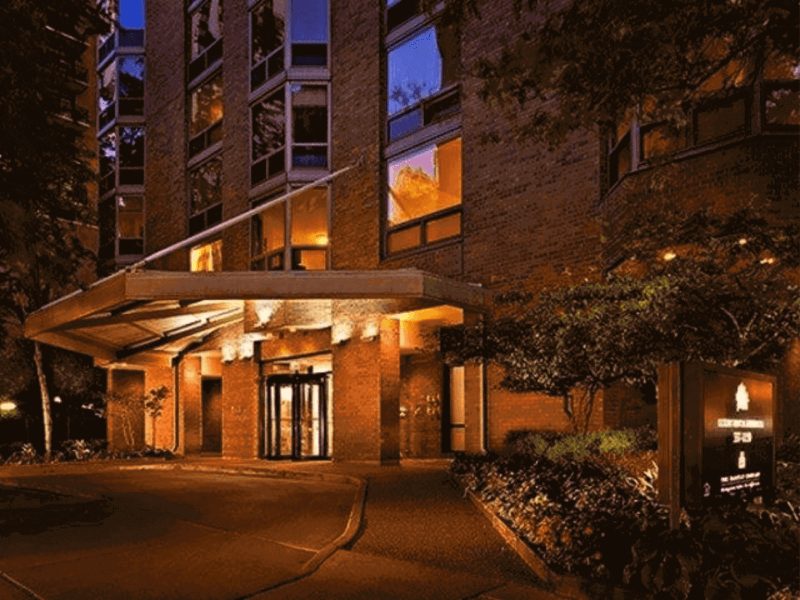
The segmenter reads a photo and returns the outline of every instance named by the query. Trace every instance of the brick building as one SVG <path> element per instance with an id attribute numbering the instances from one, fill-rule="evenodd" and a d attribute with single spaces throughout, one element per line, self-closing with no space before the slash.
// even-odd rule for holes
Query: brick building
<path id="1" fill-rule="evenodd" d="M 675 178 L 668 191 L 677 201 L 696 202 L 700 194 L 728 203 L 755 194 L 797 218 L 797 112 L 784 107 L 796 98 L 797 83 L 783 74 L 742 92 L 743 99 L 696 114 L 690 137 L 671 147 L 657 129 L 626 124 L 608 140 L 594 132 L 575 134 L 555 151 L 530 142 L 515 142 L 511 125 L 478 98 L 480 81 L 469 75 L 476 61 L 501 47 L 515 27 L 510 1 L 494 3 L 457 31 L 418 9 L 416 1 L 236 0 L 217 0 L 148 0 L 145 36 L 115 32 L 116 47 L 99 58 L 100 156 L 115 159 L 101 168 L 101 250 L 108 269 L 150 259 L 32 315 L 26 331 L 37 339 L 89 354 L 107 368 L 110 389 L 145 391 L 164 384 L 171 392 L 160 416 L 135 415 L 138 440 L 184 453 L 221 452 L 224 457 L 319 458 L 392 461 L 402 456 L 429 456 L 499 447 L 508 431 L 521 428 L 564 429 L 561 400 L 500 390 L 501 372 L 479 365 L 447 366 L 437 350 L 440 327 L 473 321 L 492 309 L 492 293 L 522 288 L 534 291 L 549 283 L 596 273 L 614 259 L 603 255 L 599 217 L 618 220 L 653 191 L 645 182 L 657 172 Z M 593 427 L 652 422 L 655 411 L 632 392 L 611 391 L 594 413 Z M 800 385 L 796 350 L 787 360 L 784 379 L 787 418 L 796 421 Z M 108 427 L 111 443 L 120 444 L 120 411 L 110 406 Z M 217 225 L 257 207 L 258 214 L 221 230 Z M 119 81 L 109 105 L 109 65 Z M 647 160 L 658 151 L 675 157 L 665 164 Z M 195 242 L 160 256 L 158 252 L 189 238 Z"/>

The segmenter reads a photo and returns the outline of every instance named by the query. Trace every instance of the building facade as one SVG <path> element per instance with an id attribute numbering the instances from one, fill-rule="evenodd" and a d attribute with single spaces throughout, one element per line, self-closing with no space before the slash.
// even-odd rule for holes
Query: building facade
<path id="1" fill-rule="evenodd" d="M 107 40 L 99 44 L 99 129 L 101 172 L 101 248 L 108 268 L 129 264 L 189 239 L 193 241 L 130 271 L 124 271 L 30 319 L 29 335 L 91 355 L 108 370 L 109 389 L 141 393 L 164 384 L 171 392 L 158 417 L 109 406 L 109 440 L 119 446 L 123 421 L 133 420 L 138 441 L 184 453 L 219 452 L 225 457 L 312 458 L 389 461 L 499 448 L 509 430 L 530 428 L 556 430 L 567 427 L 560 399 L 503 391 L 499 370 L 478 364 L 446 365 L 439 351 L 440 328 L 474 321 L 493 309 L 492 294 L 594 277 L 615 260 L 601 246 L 601 216 L 612 225 L 653 190 L 643 182 L 658 170 L 676 176 L 669 193 L 690 204 L 702 193 L 727 200 L 757 194 L 797 218 L 797 112 L 784 107 L 797 99 L 797 82 L 781 74 L 746 91 L 741 104 L 718 106 L 696 116 L 690 138 L 675 147 L 655 126 L 626 125 L 607 137 L 594 131 L 574 134 L 556 150 L 514 137 L 514 126 L 479 97 L 481 81 L 471 75 L 478 60 L 502 48 L 515 27 L 510 1 L 493 3 L 456 29 L 421 9 L 418 1 L 226 0 L 149 1 L 146 7 L 146 37 L 115 31 L 116 48 L 103 54 Z M 594 411 L 592 427 L 653 423 L 656 410 L 634 392 L 612 389 Z M 785 397 L 800 398 L 796 350 L 786 361 Z M 259 213 L 227 228 L 215 227 L 256 207 Z M 648 162 L 653 153 L 671 153 L 673 161 Z"/>

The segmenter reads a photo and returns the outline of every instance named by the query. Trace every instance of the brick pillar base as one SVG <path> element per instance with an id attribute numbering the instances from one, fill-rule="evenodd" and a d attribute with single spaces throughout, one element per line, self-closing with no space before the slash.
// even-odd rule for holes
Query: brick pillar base
<path id="1" fill-rule="evenodd" d="M 259 391 L 260 381 L 258 361 L 251 360 L 238 360 L 222 365 L 222 455 L 226 458 L 259 458 L 262 454 L 262 410 Z"/>

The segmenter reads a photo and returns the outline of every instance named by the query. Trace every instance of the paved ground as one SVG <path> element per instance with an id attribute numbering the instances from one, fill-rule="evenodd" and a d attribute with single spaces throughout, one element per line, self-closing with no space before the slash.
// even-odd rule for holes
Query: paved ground
<path id="1" fill-rule="evenodd" d="M 475 598 L 504 600 L 554 597 L 532 586 L 536 583 L 525 567 L 449 479 L 442 465 L 408 464 L 401 467 L 340 466 L 323 463 L 266 467 L 264 462 L 240 464 L 181 460 L 186 469 L 215 467 L 283 468 L 327 481 L 271 478 L 189 471 L 73 470 L 60 468 L 0 470 L 0 481 L 12 478 L 16 483 L 110 497 L 113 512 L 98 523 L 75 523 L 26 535 L 17 532 L 0 540 L 0 598 L 89 599 L 288 599 Z M 354 485 L 330 482 L 332 474 L 355 476 L 369 481 L 361 527 L 348 545 L 329 556 L 316 571 L 307 576 L 308 569 L 345 529 L 357 495 Z M 9 583 L 8 578 L 32 591 L 27 594 Z"/>

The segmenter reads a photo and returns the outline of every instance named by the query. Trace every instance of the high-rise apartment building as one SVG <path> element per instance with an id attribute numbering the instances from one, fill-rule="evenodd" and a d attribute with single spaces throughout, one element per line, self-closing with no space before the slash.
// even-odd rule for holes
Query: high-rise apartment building
<path id="1" fill-rule="evenodd" d="M 29 336 L 91 355 L 108 370 L 111 389 L 142 391 L 166 384 L 172 393 L 159 417 L 135 416 L 138 440 L 187 453 L 216 450 L 229 457 L 389 460 L 499 447 L 508 430 L 565 428 L 560 399 L 501 390 L 499 370 L 475 364 L 445 365 L 439 352 L 440 328 L 476 320 L 492 309 L 494 292 L 540 289 L 568 273 L 591 276 L 612 265 L 617 257 L 603 255 L 599 216 L 612 225 L 647 200 L 654 175 L 671 180 L 667 193 L 675 203 L 720 202 L 736 205 L 755 195 L 789 218 L 797 218 L 798 81 L 780 69 L 739 96 L 697 112 L 686 135 L 677 141 L 656 125 L 625 123 L 607 138 L 593 131 L 573 135 L 556 150 L 514 137 L 513 126 L 479 98 L 480 81 L 471 75 L 476 61 L 503 46 L 514 29 L 510 2 L 496 2 L 457 29 L 421 10 L 416 0 L 226 0 L 147 1 L 145 37 L 139 25 L 116 31 L 99 44 L 99 115 L 102 259 L 107 268 L 126 265 L 192 238 L 194 242 L 104 280 L 37 313 L 28 322 Z M 593 427 L 639 424 L 654 419 L 654 410 L 633 393 L 610 393 L 594 412 Z M 782 385 L 786 418 L 798 419 L 800 346 L 786 360 Z M 122 414 L 110 406 L 109 438 L 119 444 Z M 223 229 L 216 226 L 256 207 L 257 215 Z"/>

